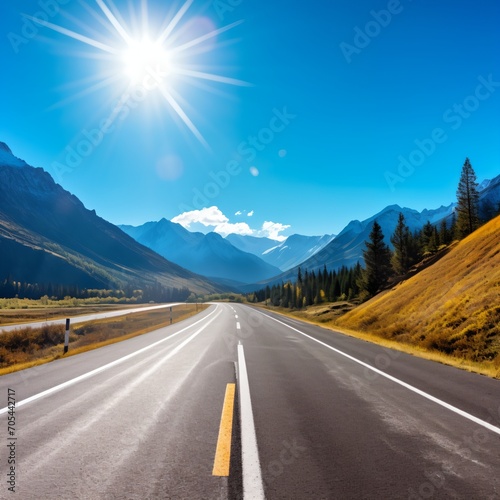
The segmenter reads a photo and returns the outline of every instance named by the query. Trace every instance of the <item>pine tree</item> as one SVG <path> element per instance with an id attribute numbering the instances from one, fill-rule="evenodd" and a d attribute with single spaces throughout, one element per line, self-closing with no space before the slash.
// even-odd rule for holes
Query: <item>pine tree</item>
<path id="1" fill-rule="evenodd" d="M 431 240 L 433 236 L 434 232 L 434 227 L 428 220 L 423 227 L 420 233 L 420 244 L 421 252 L 424 254 L 432 251 L 432 246 L 433 244 Z"/>
<path id="2" fill-rule="evenodd" d="M 479 196 L 477 188 L 476 175 L 472 167 L 467 157 L 463 166 L 457 192 L 457 205 L 456 209 L 457 217 L 457 237 L 464 238 L 473 232 L 479 225 L 478 206 Z"/>
<path id="3" fill-rule="evenodd" d="M 443 219 L 440 224 L 439 233 L 439 238 L 440 244 L 445 245 L 449 245 L 451 242 L 450 232 L 448 229 L 448 225 L 446 219 Z"/>
<path id="4" fill-rule="evenodd" d="M 410 267 L 410 232 L 408 227 L 405 223 L 405 219 L 403 213 L 400 213 L 395 231 L 391 238 L 391 241 L 394 247 L 394 250 L 391 261 L 392 266 L 396 274 L 405 274 Z"/>
<path id="5" fill-rule="evenodd" d="M 372 230 L 369 236 L 369 241 L 365 242 L 366 248 L 363 252 L 363 256 L 365 261 L 365 268 L 362 273 L 360 283 L 360 287 L 371 295 L 375 295 L 386 282 L 391 273 L 390 260 L 391 262 L 391 253 L 384 241 L 384 236 L 380 225 L 375 221 L 373 224 Z"/>

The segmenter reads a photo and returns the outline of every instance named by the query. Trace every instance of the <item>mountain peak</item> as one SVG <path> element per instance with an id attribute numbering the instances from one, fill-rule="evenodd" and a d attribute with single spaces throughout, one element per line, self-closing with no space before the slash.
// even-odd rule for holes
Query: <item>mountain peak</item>
<path id="1" fill-rule="evenodd" d="M 12 155 L 12 151 L 11 150 L 6 143 L 0 141 L 0 151 L 3 151 L 8 153 Z"/>
<path id="2" fill-rule="evenodd" d="M 24 161 L 14 156 L 14 155 L 9 147 L 6 143 L 0 141 L 0 166 L 6 166 L 23 167 L 28 165 Z"/>
<path id="3" fill-rule="evenodd" d="M 484 190 L 489 186 L 492 181 L 489 179 L 484 179 L 478 186 L 478 191 L 480 192 Z"/>

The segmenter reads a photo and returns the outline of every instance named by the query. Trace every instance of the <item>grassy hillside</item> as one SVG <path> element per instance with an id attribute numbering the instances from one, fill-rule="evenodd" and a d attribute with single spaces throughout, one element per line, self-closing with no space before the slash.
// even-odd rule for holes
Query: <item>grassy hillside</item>
<path id="1" fill-rule="evenodd" d="M 410 344 L 430 350 L 443 352 L 456 357 L 486 363 L 500 376 L 500 218 L 499 216 L 462 241 L 437 263 L 392 289 L 379 295 L 340 318 L 335 323 L 342 327 L 371 333 L 381 337 Z"/>

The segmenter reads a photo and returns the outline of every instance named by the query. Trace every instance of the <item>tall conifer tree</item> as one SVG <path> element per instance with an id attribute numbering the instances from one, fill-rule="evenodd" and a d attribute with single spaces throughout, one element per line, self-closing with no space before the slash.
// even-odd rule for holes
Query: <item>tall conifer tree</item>
<path id="1" fill-rule="evenodd" d="M 373 224 L 372 230 L 369 236 L 369 241 L 365 242 L 366 248 L 363 252 L 363 256 L 365 261 L 365 268 L 362 273 L 360 284 L 363 289 L 367 291 L 370 295 L 375 295 L 386 282 L 391 273 L 391 254 L 390 250 L 384 241 L 384 236 L 380 225 L 375 221 Z"/>
<path id="2" fill-rule="evenodd" d="M 477 187 L 476 175 L 467 157 L 463 166 L 457 192 L 457 206 L 456 210 L 457 216 L 456 229 L 458 238 L 464 238 L 473 232 L 479 225 L 478 207 L 479 195 Z"/>

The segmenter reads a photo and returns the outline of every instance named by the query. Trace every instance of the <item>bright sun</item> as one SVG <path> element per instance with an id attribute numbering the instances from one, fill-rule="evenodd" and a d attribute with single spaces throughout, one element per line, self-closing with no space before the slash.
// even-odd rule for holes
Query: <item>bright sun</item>
<path id="1" fill-rule="evenodd" d="M 122 58 L 124 65 L 124 71 L 133 84 L 140 83 L 147 76 L 161 68 L 163 75 L 170 65 L 169 56 L 166 50 L 158 44 L 146 39 L 139 41 L 132 41 L 124 52 Z"/>
<path id="2" fill-rule="evenodd" d="M 110 71 L 96 76 L 101 79 L 89 88 L 82 91 L 80 95 L 86 95 L 89 91 L 96 90 L 114 83 L 125 76 L 128 80 L 129 89 L 133 86 L 142 86 L 148 90 L 156 89 L 167 104 L 180 118 L 201 143 L 208 147 L 207 143 L 184 109 L 190 104 L 182 98 L 181 89 L 174 88 L 177 77 L 194 84 L 198 81 L 204 81 L 248 87 L 247 83 L 215 73 L 207 72 L 205 64 L 200 65 L 193 55 L 208 50 L 204 44 L 240 24 L 240 21 L 200 34 L 176 43 L 178 39 L 176 32 L 185 33 L 187 23 L 180 23 L 195 0 L 187 0 L 171 18 L 165 20 L 163 26 L 155 36 L 149 37 L 148 0 L 142 0 L 140 13 L 131 12 L 131 25 L 141 25 L 143 30 L 131 30 L 124 20 L 122 14 L 110 0 L 95 0 L 99 10 L 89 8 L 93 16 L 101 22 L 112 34 L 111 38 L 104 34 L 98 34 L 92 37 L 32 16 L 25 17 L 36 23 L 80 42 L 91 47 L 101 55 L 105 55 L 112 62 L 116 62 L 123 68 L 117 72 Z M 138 31 L 142 32 L 142 38 L 135 36 Z M 116 119 L 117 113 L 112 118 Z"/>

